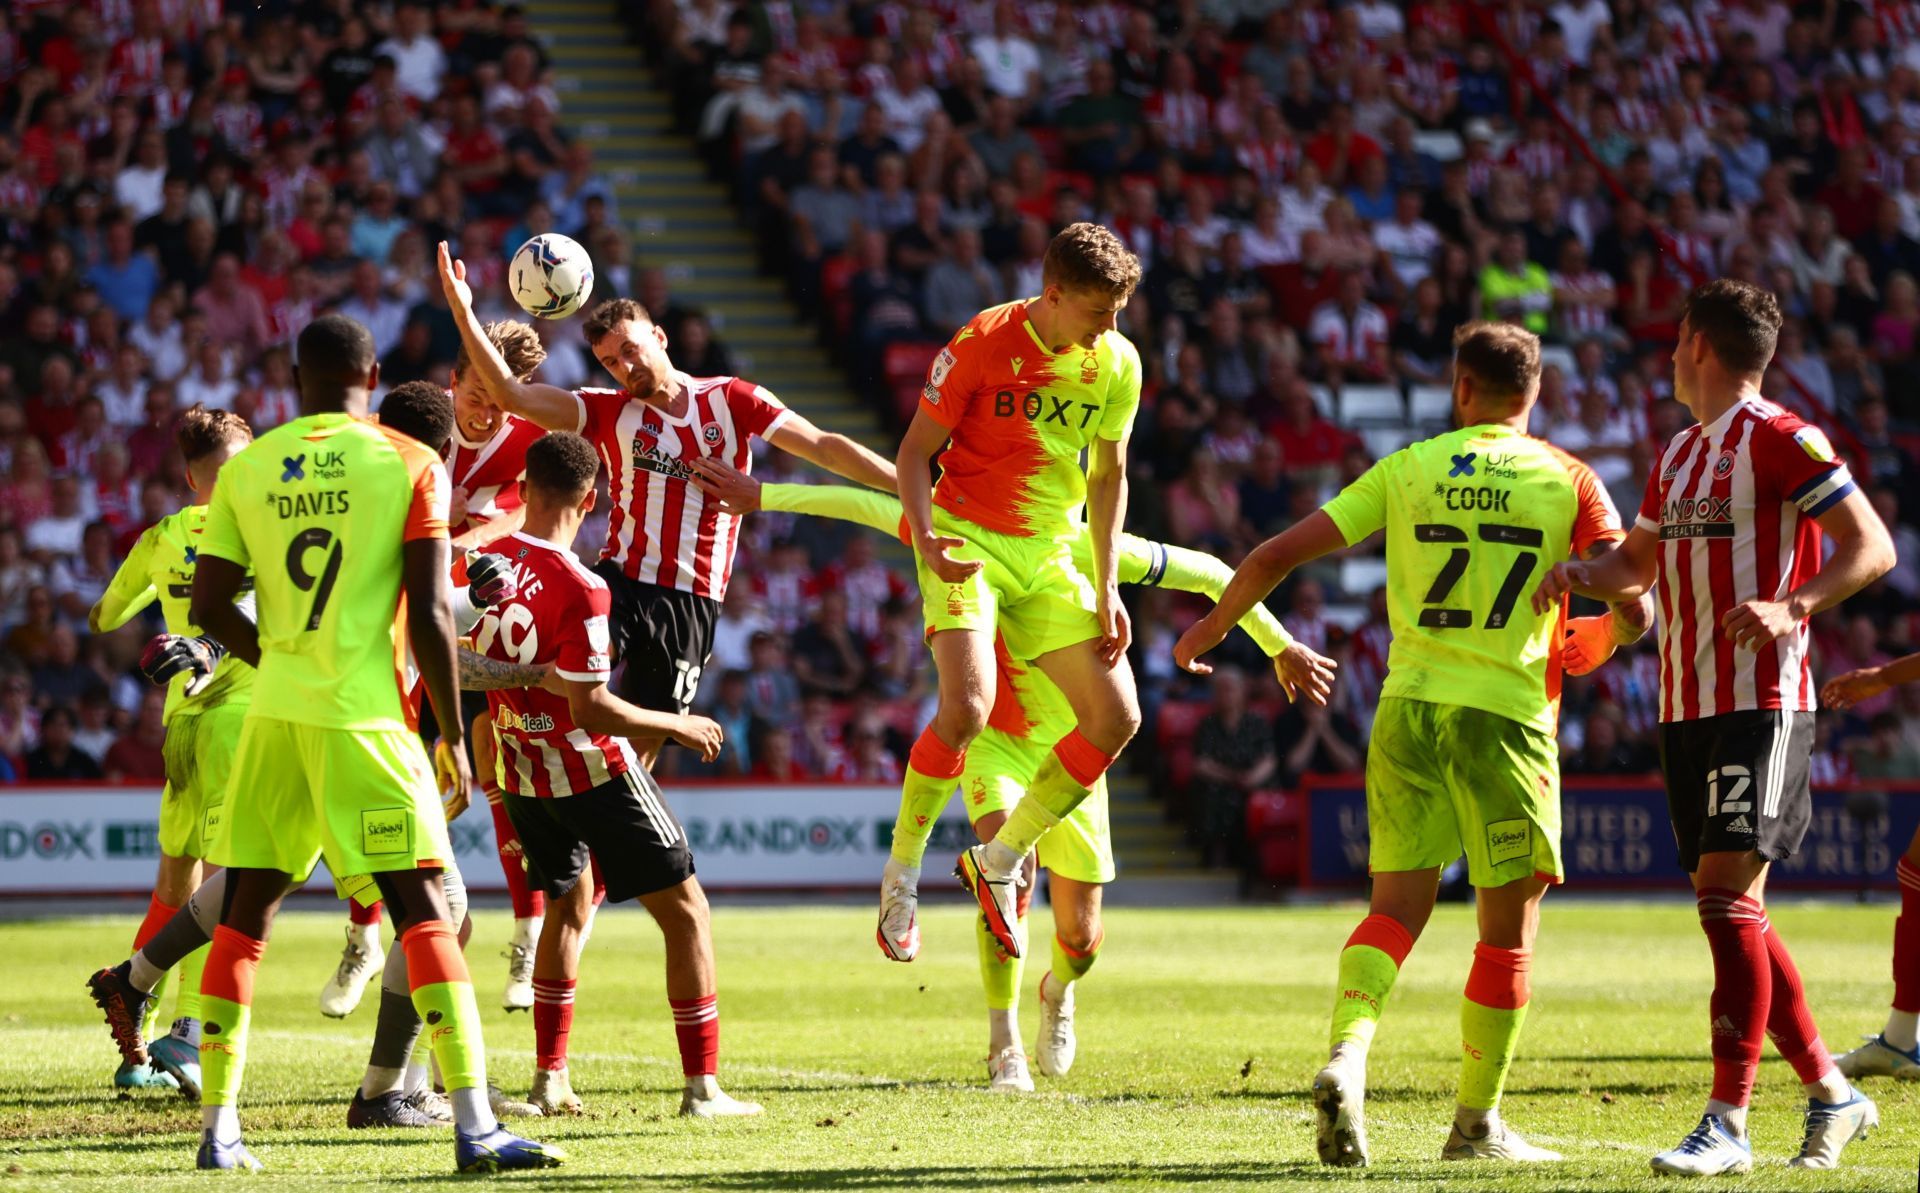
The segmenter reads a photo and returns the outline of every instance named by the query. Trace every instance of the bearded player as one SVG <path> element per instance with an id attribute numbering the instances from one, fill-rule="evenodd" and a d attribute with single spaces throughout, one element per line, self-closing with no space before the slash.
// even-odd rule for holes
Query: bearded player
<path id="1" fill-rule="evenodd" d="M 1041 1021 L 1035 1060 L 1043 1076 L 1063 1076 L 1072 1068 L 1077 1050 L 1075 985 L 1091 971 L 1103 944 L 1102 891 L 1115 877 L 1104 777 L 1087 798 L 1039 841 L 1034 857 L 1049 872 L 1055 929 L 1051 967 L 1039 983 Z M 996 690 L 988 724 L 971 748 L 958 785 L 967 813 L 980 840 L 991 840 L 1046 759 L 1050 748 L 1073 724 L 1071 705 L 1042 672 L 1008 654 L 1003 640 L 996 643 Z M 696 466 L 697 481 L 736 515 L 762 509 L 849 520 L 908 541 L 902 508 L 897 498 L 846 486 L 765 484 L 709 460 Z M 981 970 L 989 1017 L 989 1089 L 1027 1093 L 1034 1089 L 1016 1011 L 1025 958 L 1007 953 L 976 916 Z M 1218 599 L 1232 574 L 1227 565 L 1203 553 L 1123 534 L 1118 572 L 1121 583 L 1201 593 Z M 1272 614 L 1257 604 L 1240 623 L 1272 659 L 1285 692 L 1324 704 L 1335 664 L 1292 640 Z M 952 793 L 951 787 L 923 805 L 902 809 L 894 827 L 882 894 L 898 885 L 902 874 L 918 871 L 933 826 Z M 889 923 L 885 909 L 876 933 L 882 952 L 893 960 L 912 961 L 919 949 L 919 929 L 908 906 L 904 923 Z M 1073 544 L 1076 558 L 1085 563 L 1091 547 L 1084 535 Z M 1026 941 L 1025 902 L 1015 932 Z"/>
<path id="2" fill-rule="evenodd" d="M 739 377 L 689 377 L 668 359 L 666 334 L 639 303 L 624 298 L 601 303 L 588 313 L 584 329 L 589 346 L 619 388 L 571 390 L 517 380 L 486 338 L 473 309 L 464 264 L 453 259 L 443 241 L 438 256 L 442 286 L 475 373 L 490 401 L 549 430 L 579 433 L 593 445 L 608 474 L 611 503 L 607 542 L 593 571 L 609 586 L 611 653 L 623 668 L 613 683 L 617 696 L 641 708 L 683 714 L 690 708 L 713 645 L 714 629 L 731 573 L 738 535 L 738 523 L 690 482 L 692 461 L 712 456 L 749 472 L 754 437 L 857 483 L 892 492 L 894 466 L 844 435 L 822 431 L 762 387 Z M 665 738 L 645 735 L 632 742 L 642 765 L 650 769 Z"/>
<path id="3" fill-rule="evenodd" d="M 1661 613 L 1661 761 L 1680 860 L 1691 881 L 1715 973 L 1708 1007 L 1713 1083 L 1699 1122 L 1676 1147 L 1651 1157 L 1655 1171 L 1683 1175 L 1745 1173 L 1753 1164 L 1746 1119 L 1764 1042 L 1770 1037 L 1800 1079 L 1807 1099 L 1798 1168 L 1833 1168 L 1843 1148 L 1879 1123 L 1876 1104 L 1852 1088 L 1820 1038 L 1789 950 L 1770 922 L 1764 902 L 1768 867 L 1796 852 L 1811 822 L 1810 759 L 1815 703 L 1809 661 L 1809 618 L 1847 598 L 1890 570 L 1896 556 L 1888 532 L 1821 431 L 1761 396 L 1761 381 L 1774 355 L 1782 318 L 1775 295 L 1747 283 L 1724 278 L 1694 289 L 1684 303 L 1674 360 L 1674 395 L 1698 421 L 1672 438 L 1651 475 L 1635 527 L 1615 549 L 1592 561 L 1557 565 L 1535 593 L 1536 607 L 1571 591 L 1609 601 L 1644 592 L 1657 582 Z M 1822 537 L 1831 535 L 1836 546 L 1823 564 Z"/>
<path id="4" fill-rule="evenodd" d="M 1370 1161 L 1363 1115 L 1367 1054 L 1391 987 L 1434 908 L 1441 870 L 1464 852 L 1476 897 L 1480 933 L 1461 1006 L 1462 1055 L 1455 1117 L 1441 1156 L 1446 1160 L 1553 1161 L 1561 1156 L 1530 1144 L 1505 1124 L 1497 1110 L 1530 997 L 1530 967 L 1542 896 L 1562 878 L 1557 719 L 1565 640 L 1563 605 L 1534 609 L 1522 603 L 1528 581 L 1546 563 L 1599 550 L 1622 535 L 1618 514 L 1590 467 L 1525 432 L 1540 386 L 1539 340 L 1518 326 L 1474 323 L 1454 334 L 1453 430 L 1385 457 L 1314 514 L 1249 553 L 1217 607 L 1179 639 L 1175 657 L 1184 668 L 1205 673 L 1197 658 L 1216 644 L 1234 622 L 1297 567 L 1386 530 L 1392 646 L 1365 765 L 1372 904 L 1341 954 L 1329 1060 L 1313 1081 L 1319 1158 L 1328 1165 L 1361 1167 Z M 1651 610 L 1629 596 L 1613 610 L 1576 626 L 1579 660 L 1567 669 L 1583 674 L 1644 632 Z"/>
<path id="5" fill-rule="evenodd" d="M 530 1100 L 546 1114 L 580 1113 L 581 1102 L 571 1089 L 567 1053 L 581 942 L 592 886 L 584 877 L 592 851 L 612 902 L 636 898 L 657 921 L 665 941 L 667 994 L 686 1076 L 680 1114 L 701 1117 L 757 1115 L 761 1107 L 733 1099 L 716 1084 L 719 1020 L 708 911 L 685 833 L 627 740 L 636 737 L 670 737 L 712 761 L 721 747 L 720 727 L 707 718 L 641 709 L 610 692 L 608 585 L 574 558 L 571 544 L 592 505 L 598 461 L 592 446 L 580 436 L 559 431 L 538 440 L 528 452 L 524 527 L 488 548 L 511 561 L 518 593 L 483 618 L 473 635 L 476 649 L 498 662 L 553 666 L 566 695 L 531 688 L 490 692 L 491 720 L 499 735 L 498 782 L 526 856 L 530 880 L 548 896 L 548 925 L 540 937 L 534 970 L 536 1067 Z"/>
<path id="6" fill-rule="evenodd" d="M 116 630 L 157 599 L 167 630 L 147 644 L 140 666 L 149 681 L 166 686 L 166 782 L 159 821 L 160 865 L 149 907 L 132 944 L 139 951 L 177 913 L 201 881 L 202 860 L 218 827 L 229 765 L 251 699 L 254 671 L 193 625 L 188 607 L 209 500 L 222 464 L 252 441 L 251 431 L 239 415 L 195 405 L 180 416 L 174 432 L 194 502 L 145 530 L 88 616 L 91 633 Z M 198 1098 L 199 986 L 205 948 L 191 952 L 180 965 L 176 1017 L 169 1035 L 151 1042 L 152 1066 L 141 1061 L 138 1050 L 123 1058 L 113 1078 L 116 1086 L 175 1085 L 189 1098 Z M 141 1024 L 141 1038 L 152 1038 L 151 1023 Z M 148 1015 L 162 1004 L 157 988 Z"/>

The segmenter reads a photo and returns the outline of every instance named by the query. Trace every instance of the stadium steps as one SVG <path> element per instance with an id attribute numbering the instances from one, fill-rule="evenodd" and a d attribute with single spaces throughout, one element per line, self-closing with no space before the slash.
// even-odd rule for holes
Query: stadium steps
<path id="1" fill-rule="evenodd" d="M 673 129 L 671 99 L 659 89 L 607 0 L 544 0 L 527 11 L 554 60 L 563 121 L 570 132 L 592 146 L 598 163 L 613 185 L 622 219 L 631 234 L 637 265 L 662 267 L 675 299 L 701 307 L 737 359 L 738 370 L 769 388 L 817 424 L 844 433 L 889 458 L 897 445 L 875 412 L 857 399 L 841 370 L 835 368 L 779 282 L 760 275 L 754 238 L 741 225 L 727 186 L 710 180 L 693 140 Z"/>
<path id="2" fill-rule="evenodd" d="M 1168 823 L 1162 806 L 1152 798 L 1145 776 L 1108 772 L 1109 814 L 1117 866 L 1122 878 L 1182 878 L 1202 875 L 1197 851 L 1187 840 L 1179 826 Z M 1136 742 L 1134 750 L 1142 750 L 1143 743 Z M 1127 765 L 1123 762 L 1115 771 L 1124 771 Z"/>

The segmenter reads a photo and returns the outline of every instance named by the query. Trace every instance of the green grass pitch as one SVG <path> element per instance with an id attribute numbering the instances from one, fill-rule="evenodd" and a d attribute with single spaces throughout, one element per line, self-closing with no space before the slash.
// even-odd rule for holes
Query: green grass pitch
<path id="1" fill-rule="evenodd" d="M 911 966 L 884 963 L 872 942 L 872 913 L 863 907 L 718 907 L 715 918 L 723 1019 L 722 1082 L 768 1107 L 764 1119 L 713 1124 L 677 1120 L 678 1069 L 653 925 L 633 907 L 603 914 L 587 954 L 572 1042 L 574 1085 L 588 1104 L 585 1118 L 537 1124 L 528 1132 L 571 1149 L 567 1168 L 498 1179 L 556 1190 L 915 1189 L 927 1193 L 1058 1186 L 1235 1190 L 1389 1184 L 1410 1189 L 1605 1190 L 1664 1188 L 1645 1161 L 1691 1127 L 1706 1091 L 1708 956 L 1690 904 L 1549 901 L 1536 962 L 1533 1011 L 1506 1097 L 1508 1120 L 1533 1139 L 1567 1152 L 1568 1162 L 1522 1173 L 1438 1162 L 1453 1099 L 1458 1001 L 1473 935 L 1470 909 L 1443 908 L 1410 960 L 1374 1049 L 1369 1106 L 1375 1167 L 1328 1171 L 1314 1163 L 1306 1086 L 1323 1053 L 1335 957 L 1358 908 L 1111 911 L 1106 951 L 1080 994 L 1081 1051 L 1074 1073 L 1025 1098 L 984 1093 L 985 1032 L 969 916 L 959 905 L 925 908 L 923 957 Z M 115 1053 L 81 986 L 89 969 L 123 957 L 133 917 L 0 923 L 0 1189 L 203 1189 L 191 1166 L 199 1112 L 170 1094 L 118 1100 L 107 1085 Z M 269 1169 L 245 1187 L 421 1189 L 485 1178 L 453 1178 L 448 1134 L 347 1132 L 344 1106 L 365 1059 L 373 1001 L 340 1023 L 317 1015 L 316 992 L 337 958 L 344 916 L 304 911 L 283 916 L 262 971 L 243 1112 L 250 1144 Z M 1753 1117 L 1757 1172 L 1711 1188 L 1889 1190 L 1915 1188 L 1920 1084 L 1873 1083 L 1885 1126 L 1832 1173 L 1792 1173 L 1803 1102 L 1790 1070 L 1768 1055 Z M 1795 949 L 1823 1029 L 1838 1051 L 1883 1020 L 1892 908 L 1783 902 L 1773 918 Z M 495 1077 L 524 1094 L 531 1066 L 532 1021 L 497 1008 L 507 911 L 480 911 L 472 946 Z M 1028 971 L 1022 1025 L 1031 1043 L 1042 949 Z"/>

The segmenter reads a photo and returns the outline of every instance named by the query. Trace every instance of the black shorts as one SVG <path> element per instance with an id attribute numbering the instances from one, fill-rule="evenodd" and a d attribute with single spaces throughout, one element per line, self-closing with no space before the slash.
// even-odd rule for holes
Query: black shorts
<path id="1" fill-rule="evenodd" d="M 650 774 L 637 768 L 586 792 L 552 799 L 503 794 L 504 805 L 521 843 L 530 886 L 551 898 L 561 898 L 574 888 L 592 858 L 598 863 L 609 901 L 617 902 L 673 888 L 694 875 L 694 865 L 686 835 Z"/>
<path id="2" fill-rule="evenodd" d="M 1756 851 L 1768 862 L 1790 858 L 1802 842 L 1812 820 L 1809 775 L 1814 713 L 1752 710 L 1663 724 L 1660 729 L 1661 762 L 1682 869 L 1694 873 L 1703 853 Z"/>
<path id="3" fill-rule="evenodd" d="M 487 692 L 462 689 L 460 693 L 460 711 L 462 728 L 467 731 L 467 744 L 469 760 L 473 759 L 472 727 L 476 718 L 486 719 L 490 713 Z M 431 699 L 423 699 L 419 717 L 419 728 L 420 734 L 430 753 L 434 744 L 441 736 Z M 484 776 L 476 775 L 476 781 L 484 781 Z"/>
<path id="4" fill-rule="evenodd" d="M 713 647 L 720 602 L 688 592 L 633 580 L 613 560 L 602 560 L 591 569 L 608 585 L 610 597 L 610 641 L 615 663 L 624 665 L 612 686 L 615 695 L 645 709 L 685 714 L 690 708 Z"/>

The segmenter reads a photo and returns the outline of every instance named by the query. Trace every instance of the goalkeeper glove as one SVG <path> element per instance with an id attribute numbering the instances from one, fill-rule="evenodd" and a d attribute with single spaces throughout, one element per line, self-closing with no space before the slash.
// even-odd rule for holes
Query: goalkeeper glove
<path id="1" fill-rule="evenodd" d="M 1599 668 L 1612 656 L 1618 646 L 1613 637 L 1613 615 L 1610 611 L 1603 614 L 1569 619 L 1565 625 L 1565 635 L 1562 646 L 1562 662 L 1567 675 L 1584 676 Z"/>
<path id="2" fill-rule="evenodd" d="M 479 554 L 470 558 L 467 564 L 468 588 L 468 599 L 476 609 L 486 609 L 517 596 L 517 583 L 511 563 L 504 557 L 496 554 Z"/>
<path id="3" fill-rule="evenodd" d="M 227 653 L 224 647 L 210 637 L 189 637 L 162 633 L 153 638 L 146 646 L 140 660 L 140 670 L 155 685 L 165 686 L 177 675 L 184 673 L 190 677 L 183 693 L 189 696 L 196 695 L 210 683 L 220 659 Z"/>

